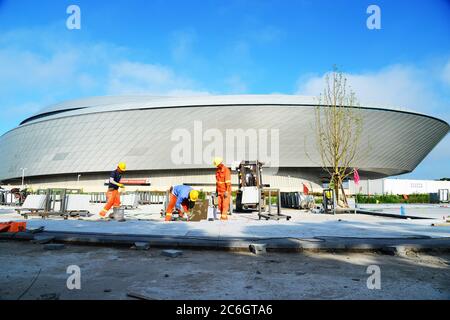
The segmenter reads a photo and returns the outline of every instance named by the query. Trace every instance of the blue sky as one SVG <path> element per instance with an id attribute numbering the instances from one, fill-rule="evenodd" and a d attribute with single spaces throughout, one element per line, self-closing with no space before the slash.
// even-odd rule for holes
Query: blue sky
<path id="1" fill-rule="evenodd" d="M 0 134 L 12 128 L 24 118 L 51 103 L 84 96 L 141 93 L 158 94 L 225 94 L 250 93 L 317 94 L 323 84 L 324 75 L 335 63 L 348 74 L 350 83 L 363 103 L 400 107 L 437 116 L 450 123 L 450 0 L 385 0 L 325 0 L 266 1 L 200 0 L 178 1 L 132 0 L 122 1 L 0 0 L 0 103 L 2 110 Z M 450 136 L 447 136 L 413 172 L 401 177 L 420 178 L 438 178 L 450 175 Z M 81 8 L 81 30 L 67 30 L 66 25 L 66 8 L 73 3 Z M 369 30 L 366 26 L 367 6 L 377 4 L 381 10 L 381 30 Z"/>

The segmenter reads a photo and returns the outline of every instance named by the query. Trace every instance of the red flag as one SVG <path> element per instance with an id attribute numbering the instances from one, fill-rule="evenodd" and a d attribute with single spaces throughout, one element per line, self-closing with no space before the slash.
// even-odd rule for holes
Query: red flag
<path id="1" fill-rule="evenodd" d="M 354 169 L 354 181 L 356 185 L 358 185 L 360 180 L 359 174 L 357 169 L 355 167 Z"/>
<path id="2" fill-rule="evenodd" d="M 307 195 L 309 194 L 309 190 L 307 186 L 303 183 L 303 192 L 306 196 Z"/>

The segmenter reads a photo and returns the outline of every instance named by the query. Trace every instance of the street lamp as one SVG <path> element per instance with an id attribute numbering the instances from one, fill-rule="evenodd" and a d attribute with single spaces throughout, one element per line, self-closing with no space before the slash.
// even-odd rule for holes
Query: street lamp
<path id="1" fill-rule="evenodd" d="M 27 168 L 20 168 L 21 171 L 22 169 L 22 182 L 21 189 L 25 188 L 24 187 L 24 173 L 26 169 L 27 171 Z"/>

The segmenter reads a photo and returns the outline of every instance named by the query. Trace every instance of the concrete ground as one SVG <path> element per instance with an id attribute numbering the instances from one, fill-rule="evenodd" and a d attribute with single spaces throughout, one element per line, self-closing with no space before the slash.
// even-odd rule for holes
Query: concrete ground
<path id="1" fill-rule="evenodd" d="M 381 213 L 401 215 L 401 207 L 403 207 L 403 211 L 406 216 L 410 216 L 427 218 L 432 219 L 441 219 L 444 217 L 450 216 L 450 204 L 362 204 L 357 207 L 363 210 L 367 210 L 376 212 Z"/>
<path id="2" fill-rule="evenodd" d="M 450 208 L 439 208 L 439 218 L 414 220 L 399 219 L 358 214 L 340 214 L 336 215 L 314 214 L 305 211 L 284 209 L 283 213 L 293 216 L 290 221 L 258 220 L 257 213 L 243 214 L 233 214 L 227 222 L 217 221 L 183 222 L 164 222 L 159 213 L 162 205 L 152 205 L 133 210 L 126 210 L 125 214 L 126 222 L 106 221 L 99 221 L 98 215 L 80 219 L 74 218 L 67 220 L 55 217 L 48 219 L 35 218 L 29 217 L 27 225 L 30 229 L 44 226 L 46 231 L 63 232 L 112 234 L 121 235 L 126 234 L 156 236 L 208 238 L 215 240 L 233 237 L 238 238 L 297 238 L 332 237 L 387 238 L 412 238 L 416 237 L 441 238 L 448 238 L 450 234 L 450 224 L 442 224 L 450 213 Z M 23 220 L 12 208 L 2 207 L 0 211 L 0 221 Z M 94 204 L 92 211 L 97 213 L 102 204 Z M 432 227 L 432 223 L 440 225 Z"/>
<path id="3" fill-rule="evenodd" d="M 393 256 L 374 253 L 269 253 L 265 255 L 237 252 L 183 250 L 183 256 L 170 258 L 161 255 L 161 249 L 151 249 L 147 251 L 132 250 L 128 248 L 107 248 L 103 247 L 66 245 L 64 249 L 52 251 L 44 250 L 43 245 L 17 241 L 0 241 L 0 299 L 112 299 L 129 299 L 127 292 L 132 291 L 157 299 L 450 299 L 450 254 L 444 253 L 437 254 L 411 253 L 401 256 Z M 66 272 L 69 265 L 78 265 L 81 271 L 81 290 L 68 290 L 65 284 L 69 276 Z M 367 289 L 367 269 L 370 264 L 380 266 L 381 289 Z"/>

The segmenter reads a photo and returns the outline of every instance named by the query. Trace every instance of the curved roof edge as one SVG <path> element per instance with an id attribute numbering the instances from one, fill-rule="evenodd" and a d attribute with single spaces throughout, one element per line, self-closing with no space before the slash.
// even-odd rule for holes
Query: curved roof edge
<path id="1" fill-rule="evenodd" d="M 255 95 L 212 95 L 190 96 L 149 96 L 145 95 L 103 96 L 92 97 L 70 100 L 55 104 L 43 109 L 22 121 L 20 125 L 38 122 L 40 120 L 54 119 L 56 117 L 99 112 L 117 111 L 121 111 L 137 109 L 143 109 L 179 107 L 237 105 L 274 105 L 313 106 L 317 105 L 317 98 L 312 96 L 270 94 Z M 374 106 L 360 104 L 359 108 L 400 112 L 429 117 L 444 123 L 450 126 L 447 122 L 441 119 L 422 113 L 398 107 Z"/>

